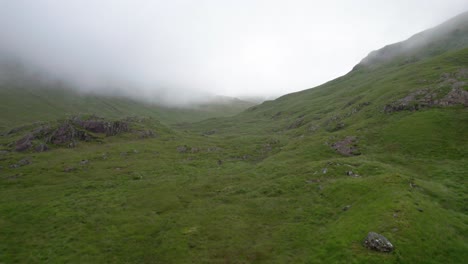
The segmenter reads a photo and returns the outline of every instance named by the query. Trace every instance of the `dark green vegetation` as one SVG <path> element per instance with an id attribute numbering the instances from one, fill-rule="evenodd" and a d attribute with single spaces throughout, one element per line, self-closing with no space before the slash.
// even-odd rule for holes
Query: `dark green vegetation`
<path id="1" fill-rule="evenodd" d="M 251 108 L 237 116 L 169 127 L 152 119 L 133 119 L 129 121 L 129 131 L 106 137 L 103 133 L 94 133 L 94 140 L 77 142 L 75 149 L 51 144 L 48 152 L 14 152 L 14 143 L 42 124 L 31 125 L 4 134 L 0 139 L 2 148 L 9 151 L 0 155 L 0 262 L 11 263 L 357 263 L 464 263 L 468 257 L 468 226 L 466 177 L 468 173 L 468 110 L 462 102 L 468 88 L 468 44 L 463 48 L 451 48 L 437 55 L 402 62 L 399 57 L 378 67 L 361 66 L 346 75 L 314 89 L 288 95 Z M 392 253 L 374 253 L 361 245 L 369 230 L 385 235 L 396 247 Z M 109 116 L 97 103 L 92 110 L 117 120 L 129 115 L 147 115 L 127 109 Z M 140 137 L 139 131 L 154 130 L 154 137 Z M 23 159 L 28 159 L 32 164 L 21 165 Z M 34 144 L 42 143 L 43 138 L 33 140 Z M 22 166 L 10 168 L 14 163 Z"/>

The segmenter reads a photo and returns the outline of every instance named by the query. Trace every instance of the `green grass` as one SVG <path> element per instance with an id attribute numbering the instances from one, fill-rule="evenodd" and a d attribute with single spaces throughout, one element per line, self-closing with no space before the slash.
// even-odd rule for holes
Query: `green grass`
<path id="1" fill-rule="evenodd" d="M 30 123 L 41 121 L 51 121 L 73 115 L 98 114 L 105 117 L 112 118 L 120 118 L 129 116 L 152 117 L 157 119 L 167 124 L 200 121 L 208 118 L 232 116 L 253 105 L 252 103 L 247 102 L 236 99 L 226 102 L 213 102 L 194 106 L 190 108 L 172 107 L 165 107 L 133 100 L 122 97 L 98 95 L 78 93 L 71 90 L 39 83 L 27 84 L 10 83 L 0 84 L 0 131 Z"/>
<path id="2" fill-rule="evenodd" d="M 468 172 L 468 113 L 466 107 L 458 106 L 398 112 L 387 114 L 383 112 L 384 106 L 419 88 L 438 85 L 441 74 L 455 72 L 468 66 L 468 48 L 402 66 L 397 65 L 376 69 L 359 69 L 317 88 L 285 96 L 252 108 L 234 117 L 209 119 L 202 122 L 175 126 L 171 129 L 152 121 L 139 125 L 155 130 L 159 137 L 148 139 L 139 139 L 131 134 L 103 138 L 101 142 L 79 143 L 76 149 L 56 148 L 44 153 L 7 153 L 0 156 L 0 263 L 464 263 L 468 257 L 468 228 L 466 176 Z M 361 245 L 369 230 L 384 234 L 395 246 L 395 251 L 389 254 L 371 252 Z M 361 155 L 348 157 L 336 153 L 329 145 L 347 136 L 356 136 Z M 1 149 L 9 149 L 8 145 L 30 129 L 26 128 L 18 134 L 0 136 Z M 15 110 L 1 120 L 6 124 L 18 115 L 18 123 L 39 117 L 27 118 Z M 149 112 L 133 112 L 131 105 L 122 104 L 120 113 L 144 115 Z M 17 169 L 8 166 L 28 157 L 33 163 Z M 195 153 L 179 153 L 176 148 L 182 145 L 200 149 Z M 31 105 L 30 113 L 37 107 L 48 113 L 57 107 L 52 100 L 51 109 Z M 298 128 L 288 128 L 300 118 L 304 120 Z M 361 177 L 348 177 L 346 172 L 351 170 Z M 203 136 L 204 131 L 216 130 L 213 135 Z M 75 171 L 63 172 L 66 167 L 76 167 Z M 80 160 L 89 160 L 89 164 L 80 165 Z"/>

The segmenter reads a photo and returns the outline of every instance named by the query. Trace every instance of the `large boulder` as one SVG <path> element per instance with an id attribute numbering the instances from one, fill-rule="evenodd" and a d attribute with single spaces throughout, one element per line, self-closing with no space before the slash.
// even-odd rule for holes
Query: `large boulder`
<path id="1" fill-rule="evenodd" d="M 363 243 L 366 248 L 380 252 L 389 252 L 393 251 L 394 247 L 392 243 L 385 237 L 384 236 L 374 232 L 369 232 L 366 238 Z"/>

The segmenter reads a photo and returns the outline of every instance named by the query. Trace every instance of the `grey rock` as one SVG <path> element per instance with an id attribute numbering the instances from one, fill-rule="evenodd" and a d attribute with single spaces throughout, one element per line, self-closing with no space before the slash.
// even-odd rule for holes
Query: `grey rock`
<path id="1" fill-rule="evenodd" d="M 34 138 L 35 137 L 31 134 L 29 134 L 27 135 L 16 142 L 15 149 L 16 151 L 21 152 L 25 151 L 32 147 L 32 142 L 31 142 Z"/>
<path id="2" fill-rule="evenodd" d="M 394 247 L 392 243 L 385 237 L 384 236 L 374 232 L 369 232 L 363 243 L 366 248 L 380 252 L 389 252 L 393 251 Z"/>
<path id="3" fill-rule="evenodd" d="M 80 163 L 80 165 L 85 165 L 89 164 L 89 161 L 87 160 L 81 160 Z"/>
<path id="4" fill-rule="evenodd" d="M 64 172 L 71 172 L 76 170 L 76 168 L 74 167 L 66 167 L 64 170 Z"/>
<path id="5" fill-rule="evenodd" d="M 41 144 L 37 146 L 36 145 L 35 150 L 37 152 L 44 152 L 49 150 L 48 146 L 45 144 Z"/>
<path id="6" fill-rule="evenodd" d="M 23 159 L 19 161 L 18 164 L 20 166 L 25 166 L 31 164 L 30 160 L 26 159 Z"/>
<path id="7" fill-rule="evenodd" d="M 351 205 L 347 205 L 341 209 L 344 211 L 348 211 L 351 207 Z"/>
<path id="8" fill-rule="evenodd" d="M 343 139 L 343 140 L 333 143 L 331 147 L 341 154 L 347 156 L 358 155 L 362 154 L 358 151 L 356 141 L 357 143 L 357 138 L 353 136 L 348 136 Z"/>
<path id="9" fill-rule="evenodd" d="M 188 151 L 188 147 L 184 145 L 185 146 L 178 146 L 176 150 L 178 151 L 176 152 L 182 153 L 186 153 Z"/>

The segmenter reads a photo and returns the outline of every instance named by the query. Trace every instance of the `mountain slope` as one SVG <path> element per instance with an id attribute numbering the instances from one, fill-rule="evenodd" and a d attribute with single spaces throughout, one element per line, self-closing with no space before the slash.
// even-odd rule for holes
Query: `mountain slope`
<path id="1" fill-rule="evenodd" d="M 292 94 L 252 107 L 238 115 L 227 118 L 215 118 L 192 124 L 180 124 L 174 132 L 150 121 L 136 124 L 139 130 L 154 130 L 155 137 L 141 138 L 134 131 L 112 136 L 96 134 L 96 141 L 78 142 L 73 149 L 51 144 L 50 151 L 37 153 L 32 149 L 22 152 L 13 151 L 14 144 L 30 134 L 42 132 L 38 124 L 0 136 L 0 262 L 155 263 L 349 263 L 463 263 L 468 257 L 468 228 L 466 176 L 468 172 L 468 97 L 468 46 L 447 46 L 441 53 L 432 54 L 424 47 L 416 51 L 424 55 L 415 60 L 406 60 L 406 55 L 400 55 L 376 67 L 358 67 L 348 74 L 316 88 Z M 367 250 L 362 241 L 370 231 L 385 235 L 396 247 L 390 254 Z"/>
<path id="2" fill-rule="evenodd" d="M 436 56 L 448 51 L 452 51 L 464 48 L 468 45 L 468 12 L 465 12 L 436 27 L 417 34 L 405 41 L 389 45 L 379 50 L 372 52 L 357 65 L 354 69 L 362 67 L 376 67 L 379 65 L 392 62 L 402 64 L 416 61 L 424 58 Z"/>

